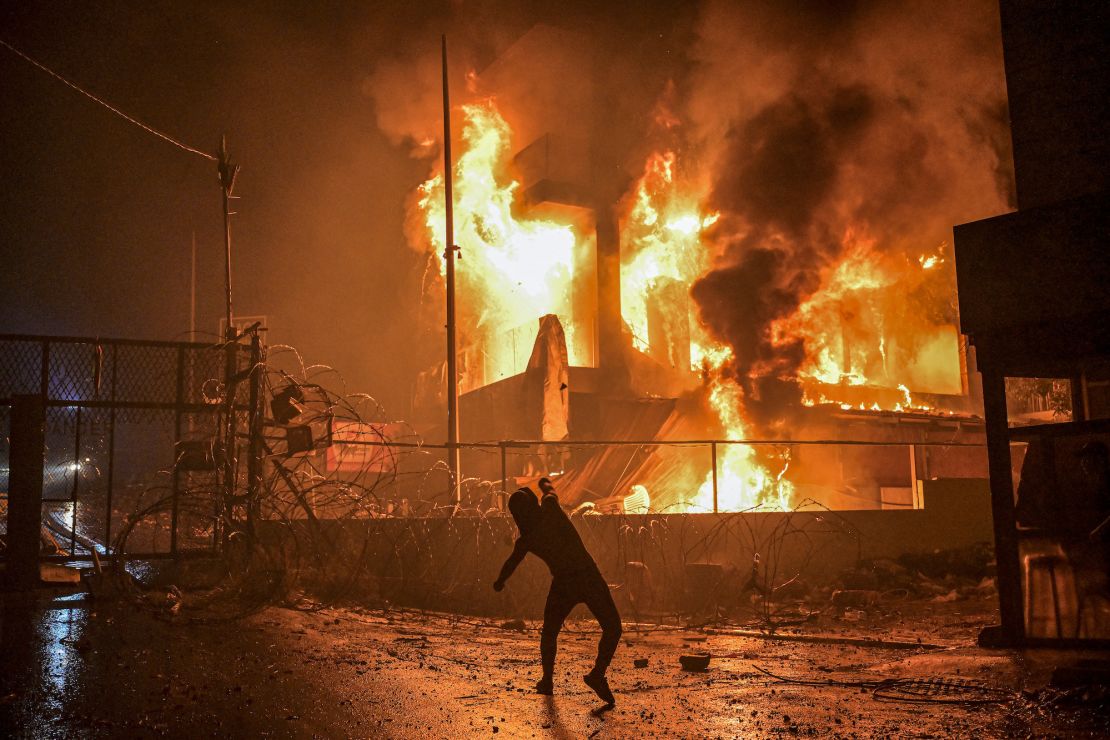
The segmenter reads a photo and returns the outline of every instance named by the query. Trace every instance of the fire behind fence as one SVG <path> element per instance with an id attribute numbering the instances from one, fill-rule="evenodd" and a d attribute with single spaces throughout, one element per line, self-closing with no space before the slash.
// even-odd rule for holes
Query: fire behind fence
<path id="1" fill-rule="evenodd" d="M 82 559 L 94 552 L 114 559 L 117 586 L 157 609 L 188 607 L 203 616 L 234 616 L 268 602 L 313 607 L 357 593 L 394 603 L 516 614 L 526 611 L 522 601 L 490 605 L 483 567 L 504 556 L 514 531 L 500 504 L 521 473 L 535 474 L 556 460 L 567 468 L 563 490 L 619 515 L 576 519 L 584 536 L 640 608 L 659 608 L 644 593 L 688 593 L 690 578 L 725 583 L 703 566 L 726 564 L 733 585 L 761 595 L 766 616 L 773 596 L 798 578 L 829 546 L 859 554 L 861 530 L 806 490 L 797 491 L 793 509 L 751 520 L 738 506 L 722 518 L 700 518 L 726 493 L 717 473 L 719 450 L 739 442 L 726 440 L 658 441 L 493 442 L 465 444 L 468 477 L 461 507 L 452 502 L 443 445 L 427 445 L 405 425 L 391 422 L 372 397 L 346 393 L 340 376 L 328 367 L 306 365 L 292 348 L 109 340 L 0 336 L 0 398 L 39 393 L 48 405 L 43 520 L 61 558 Z M 919 481 L 946 464 L 947 455 L 983 454 L 979 446 L 956 442 L 943 445 L 746 441 L 799 461 L 802 449 L 885 459 L 897 480 L 858 508 L 920 509 Z M 663 467 L 695 466 L 709 483 L 707 504 L 662 507 L 645 496 L 628 496 L 631 471 L 643 470 L 641 456 L 660 456 Z M 226 437 L 226 386 L 234 386 L 235 441 L 225 469 L 218 441 Z M 220 556 L 202 561 L 177 556 L 150 566 L 151 559 L 200 553 Z M 575 475 L 593 466 L 593 476 Z"/>

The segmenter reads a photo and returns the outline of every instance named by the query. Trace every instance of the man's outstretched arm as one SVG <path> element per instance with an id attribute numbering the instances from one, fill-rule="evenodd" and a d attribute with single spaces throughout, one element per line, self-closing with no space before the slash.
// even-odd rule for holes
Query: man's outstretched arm
<path id="1" fill-rule="evenodd" d="M 494 591 L 502 591 L 505 581 L 511 576 L 528 551 L 527 546 L 522 537 L 517 539 L 512 552 L 505 561 L 498 576 L 493 585 Z"/>

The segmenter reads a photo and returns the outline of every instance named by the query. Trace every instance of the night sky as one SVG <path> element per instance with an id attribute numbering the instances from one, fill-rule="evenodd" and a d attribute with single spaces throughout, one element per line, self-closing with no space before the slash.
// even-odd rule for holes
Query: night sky
<path id="1" fill-rule="evenodd" d="M 575 12 L 560 3 L 458 3 L 181 3 L 177 2 L 8 3 L 0 16 L 0 37 L 118 108 L 198 149 L 213 151 L 226 132 L 232 157 L 241 167 L 233 226 L 235 313 L 268 315 L 271 343 L 293 343 L 311 360 L 339 367 L 352 389 L 372 391 L 398 416 L 405 415 L 412 359 L 394 350 L 398 343 L 411 342 L 424 258 L 403 244 L 404 198 L 427 176 L 428 166 L 381 133 L 367 81 L 378 67 L 438 53 L 439 34 L 448 32 L 460 82 L 466 68 L 479 69 L 536 21 L 583 23 L 595 18 L 588 2 Z M 0 202 L 0 236 L 5 258 L 0 278 L 0 332 L 185 339 L 189 330 L 190 242 L 196 232 L 198 281 L 197 330 L 210 337 L 223 311 L 222 214 L 214 163 L 174 147 L 124 121 L 12 54 L 0 48 L 0 169 L 6 177 L 5 196 Z M 650 25 L 673 26 L 664 7 L 632 32 L 652 36 Z"/>
<path id="2" fill-rule="evenodd" d="M 953 3 L 942 15 L 926 2 L 901 21 L 883 3 L 850 3 L 831 14 L 823 3 L 652 4 L 648 10 L 593 2 L 227 3 L 138 2 L 40 3 L 0 10 L 0 38 L 152 127 L 206 152 L 216 149 L 222 133 L 241 168 L 233 219 L 235 314 L 268 316 L 270 342 L 297 346 L 308 361 L 337 367 L 353 390 L 372 392 L 397 417 L 407 416 L 412 378 L 441 350 L 435 329 L 418 320 L 424 256 L 405 243 L 405 200 L 433 166 L 435 147 L 414 158 L 413 116 L 436 121 L 439 34 L 447 32 L 452 47 L 453 87 L 460 98 L 466 87 L 465 74 L 480 70 L 536 22 L 591 31 L 617 65 L 627 68 L 622 98 L 639 97 L 643 120 L 622 124 L 630 138 L 645 137 L 652 107 L 671 78 L 687 96 L 691 131 L 710 143 L 735 140 L 727 133 L 745 116 L 766 105 L 766 90 L 784 80 L 780 58 L 806 80 L 809 67 L 823 70 L 816 87 L 844 84 L 836 72 L 840 61 L 884 34 L 911 29 L 913 45 L 891 37 L 889 49 L 914 48 L 923 70 L 935 67 L 934 39 L 955 39 L 946 59 L 971 60 L 985 82 L 967 77 L 970 112 L 959 125 L 970 131 L 985 120 L 994 127 L 980 149 L 1009 170 L 996 14 L 985 1 L 972 14 Z M 213 338 L 223 309 L 222 207 L 214 163 L 150 136 L 0 47 L 0 169 L 6 177 L 5 197 L 0 199 L 0 332 L 187 339 L 190 307 L 190 239 L 197 238 L 197 330 L 201 339 Z M 939 227 L 1000 211 L 988 161 L 965 185 L 990 194 L 990 203 L 964 215 L 941 210 L 932 214 Z M 958 189 L 916 190 L 924 203 L 965 200 Z M 897 181 L 886 190 L 897 195 L 908 191 Z"/>

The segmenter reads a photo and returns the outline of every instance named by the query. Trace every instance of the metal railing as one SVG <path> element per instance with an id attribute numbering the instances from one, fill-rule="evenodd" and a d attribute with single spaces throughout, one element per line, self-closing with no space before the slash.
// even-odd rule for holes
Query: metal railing
<path id="1" fill-rule="evenodd" d="M 833 453 L 843 458 L 845 450 L 861 451 L 874 450 L 872 470 L 875 478 L 890 481 L 886 489 L 910 489 L 910 500 L 904 503 L 883 501 L 881 495 L 862 508 L 922 508 L 921 481 L 936 477 L 987 477 L 986 451 L 984 442 L 958 440 L 911 443 L 899 441 L 812 439 L 793 440 L 752 438 L 732 438 L 678 440 L 641 439 L 637 440 L 502 440 L 458 443 L 459 450 L 498 455 L 499 470 L 495 472 L 487 462 L 464 466 L 463 474 L 473 481 L 490 482 L 495 476 L 501 487 L 491 492 L 502 497 L 516 487 L 515 480 L 539 477 L 543 473 L 533 470 L 531 476 L 520 471 L 520 460 L 542 458 L 545 450 L 579 451 L 577 462 L 581 463 L 592 454 L 611 448 L 633 448 L 648 455 L 660 450 L 679 448 L 704 448 L 707 456 L 703 465 L 698 466 L 711 483 L 712 505 L 704 510 L 716 513 L 721 512 L 722 488 L 727 485 L 721 459 L 730 447 L 774 448 L 780 458 L 797 463 L 801 457 Z M 359 440 L 347 444 L 396 448 L 400 451 L 448 450 L 449 444 L 401 441 Z M 616 485 L 634 479 L 634 475 L 625 474 L 606 482 Z M 860 474 L 867 474 L 866 464 L 861 464 Z M 496 503 L 503 509 L 503 500 Z"/>

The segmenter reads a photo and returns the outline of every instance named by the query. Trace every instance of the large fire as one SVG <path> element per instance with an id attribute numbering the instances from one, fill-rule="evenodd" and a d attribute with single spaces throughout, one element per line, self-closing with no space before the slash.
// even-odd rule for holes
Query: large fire
<path id="1" fill-rule="evenodd" d="M 959 338 L 955 327 L 940 316 L 929 316 L 925 307 L 913 299 L 933 282 L 942 283 L 948 278 L 944 244 L 934 254 L 922 255 L 912 262 L 903 257 L 886 256 L 872 240 L 850 232 L 844 238 L 844 258 L 825 269 L 819 289 L 789 318 L 776 322 L 772 328 L 776 344 L 802 338 L 807 356 L 799 371 L 807 405 L 830 402 L 846 408 L 903 411 L 931 411 L 928 404 L 914 400 L 909 389 L 938 394 L 958 394 L 962 391 L 959 370 Z"/>
<path id="2" fill-rule="evenodd" d="M 621 286 L 622 316 L 631 333 L 633 346 L 644 353 L 653 354 L 670 367 L 691 370 L 700 366 L 709 342 L 690 312 L 689 285 L 706 270 L 710 258 L 701 241 L 701 233 L 718 219 L 716 213 L 702 213 L 697 191 L 693 186 L 677 179 L 675 153 L 669 151 L 651 155 L 631 197 L 629 210 L 621 225 Z"/>
<path id="3" fill-rule="evenodd" d="M 455 166 L 456 233 L 463 259 L 459 275 L 464 308 L 460 325 L 464 349 L 462 390 L 469 390 L 521 372 L 525 368 L 540 316 L 557 313 L 564 325 L 571 365 L 594 365 L 593 300 L 592 265 L 596 241 L 588 225 L 568 217 L 522 215 L 519 183 L 508 173 L 511 131 L 492 101 L 463 106 L 462 149 Z M 958 336 L 949 315 L 920 309 L 929 302 L 920 296 L 942 294 L 948 263 L 944 245 L 913 260 L 889 256 L 863 232 L 845 233 L 841 259 L 822 270 L 819 286 L 793 314 L 771 325 L 773 343 L 803 341 L 807 356 L 797 372 L 806 405 L 835 404 L 844 408 L 900 411 L 928 409 L 910 392 L 960 393 Z M 675 373 L 698 379 L 722 439 L 749 439 L 753 427 L 745 417 L 743 392 L 725 373 L 732 349 L 712 340 L 698 319 L 689 288 L 710 269 L 714 257 L 709 236 L 719 216 L 706 206 L 705 189 L 691 167 L 682 167 L 674 151 L 659 151 L 648 156 L 642 175 L 627 195 L 621 224 L 621 311 L 634 348 Z M 717 471 L 717 505 L 721 511 L 792 508 L 794 488 L 786 476 L 789 461 L 761 456 L 751 444 L 719 444 Z M 417 200 L 429 245 L 438 255 L 444 251 L 443 178 L 436 174 L 420 187 Z M 705 511 L 713 508 L 713 470 L 678 494 L 677 509 Z"/>
<path id="4" fill-rule="evenodd" d="M 636 348 L 678 371 L 702 371 L 708 384 L 707 403 L 718 421 L 717 433 L 728 439 L 743 439 L 749 436 L 738 387 L 726 380 L 720 371 L 731 355 L 729 348 L 711 340 L 697 321 L 689 295 L 689 286 L 707 270 L 711 259 L 702 234 L 717 221 L 717 213 L 705 213 L 696 183 L 679 175 L 677 156 L 672 150 L 652 154 L 631 194 L 627 213 L 621 225 L 622 245 L 621 293 L 622 313 Z M 773 475 L 757 460 L 755 450 L 747 444 L 720 445 L 717 467 L 717 508 L 728 512 L 760 507 L 779 509 L 790 508 L 790 485 L 779 474 Z M 714 506 L 713 471 L 709 469 L 694 495 L 679 501 L 678 508 L 690 511 L 712 511 Z"/>
<path id="5" fill-rule="evenodd" d="M 511 132 L 491 100 L 463 107 L 462 150 L 454 170 L 455 234 L 463 262 L 458 273 L 460 291 L 471 299 L 463 301 L 460 315 L 463 352 L 461 391 L 473 389 L 522 372 L 529 358 L 540 316 L 558 314 L 565 330 L 570 365 L 592 365 L 593 351 L 592 321 L 584 315 L 578 297 L 581 266 L 592 258 L 593 237 L 581 234 L 571 221 L 516 217 L 520 185 L 506 173 L 511 146 Z M 434 252 L 441 256 L 445 248 L 444 181 L 439 173 L 420 185 L 418 202 Z M 446 267 L 440 256 L 441 273 Z"/>

